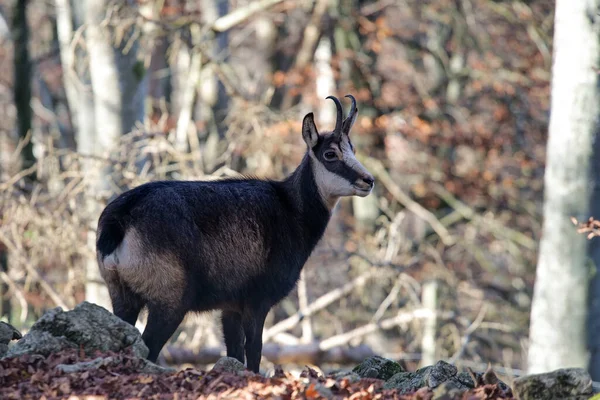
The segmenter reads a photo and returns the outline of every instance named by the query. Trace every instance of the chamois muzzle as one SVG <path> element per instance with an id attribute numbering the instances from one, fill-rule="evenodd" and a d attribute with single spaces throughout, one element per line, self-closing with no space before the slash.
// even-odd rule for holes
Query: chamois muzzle
<path id="1" fill-rule="evenodd" d="M 354 184 L 354 187 L 357 191 L 357 195 L 363 197 L 369 195 L 372 190 L 374 186 L 375 179 L 370 173 L 358 179 Z"/>

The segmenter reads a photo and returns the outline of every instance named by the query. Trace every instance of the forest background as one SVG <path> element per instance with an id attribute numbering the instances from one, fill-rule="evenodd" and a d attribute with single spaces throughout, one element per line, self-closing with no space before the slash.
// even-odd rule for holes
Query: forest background
<path id="1" fill-rule="evenodd" d="M 371 197 L 342 199 L 324 237 L 305 268 L 297 289 L 270 313 L 266 323 L 265 363 L 353 364 L 374 353 L 405 362 L 409 368 L 445 360 L 483 370 L 489 361 L 500 374 L 519 375 L 526 369 L 530 317 L 543 219 L 544 179 L 549 121 L 554 18 L 553 1 L 422 0 L 287 0 L 140 0 L 136 1 L 2 0 L 0 4 L 0 229 L 0 318 L 25 331 L 47 309 L 58 306 L 69 309 L 85 299 L 110 307 L 94 254 L 95 227 L 100 210 L 117 193 L 155 179 L 207 179 L 244 174 L 281 179 L 299 163 L 305 149 L 299 132 L 303 115 L 314 110 L 320 130 L 332 129 L 336 109 L 326 95 L 355 95 L 360 113 L 351 136 L 361 160 L 377 180 Z M 163 363 L 212 363 L 224 350 L 215 314 L 188 317 L 163 353 Z"/>

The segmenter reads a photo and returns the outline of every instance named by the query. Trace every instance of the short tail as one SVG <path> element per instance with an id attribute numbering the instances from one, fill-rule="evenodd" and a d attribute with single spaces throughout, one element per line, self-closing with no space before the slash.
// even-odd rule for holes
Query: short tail
<path id="1" fill-rule="evenodd" d="M 126 192 L 118 197 L 108 204 L 100 216 L 98 223 L 98 229 L 99 233 L 96 242 L 96 246 L 99 260 L 103 261 L 105 257 L 113 253 L 124 239 L 130 220 L 130 212 L 138 203 L 151 189 L 149 185 L 145 184 Z"/>
<path id="2" fill-rule="evenodd" d="M 99 254 L 100 260 L 104 260 L 105 257 L 113 253 L 124 239 L 125 233 L 125 229 L 119 221 L 113 216 L 107 216 L 103 219 L 101 216 L 99 227 L 100 233 L 97 239 L 96 247 Z"/>

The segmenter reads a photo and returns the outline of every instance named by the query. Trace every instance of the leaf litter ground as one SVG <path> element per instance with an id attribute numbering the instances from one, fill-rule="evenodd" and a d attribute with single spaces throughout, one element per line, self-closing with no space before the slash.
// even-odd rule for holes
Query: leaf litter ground
<path id="1" fill-rule="evenodd" d="M 86 356 L 75 350 L 68 350 L 45 357 L 38 355 L 25 355 L 0 360 L 0 398 L 5 399 L 170 399 L 396 399 L 430 400 L 434 398 L 434 391 L 429 388 L 422 388 L 413 393 L 403 395 L 394 390 L 383 390 L 383 380 L 365 378 L 353 382 L 348 379 L 335 379 L 321 375 L 307 366 L 298 379 L 278 368 L 272 377 L 266 377 L 246 371 L 239 373 L 214 371 L 202 371 L 190 368 L 171 373 L 157 374 L 139 373 L 144 361 L 128 353 L 98 353 L 93 357 Z M 507 399 L 506 395 L 497 385 L 483 385 L 463 393 L 459 399 Z M 93 360 L 98 357 L 112 357 L 113 361 L 94 369 L 77 372 L 65 373 L 60 366 Z M 448 399 L 453 397 L 435 397 Z"/>

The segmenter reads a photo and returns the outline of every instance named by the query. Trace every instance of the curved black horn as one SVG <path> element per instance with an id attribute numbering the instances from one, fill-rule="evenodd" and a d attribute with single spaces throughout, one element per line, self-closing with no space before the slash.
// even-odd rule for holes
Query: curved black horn
<path id="1" fill-rule="evenodd" d="M 336 97 L 332 96 L 329 96 L 325 99 L 329 99 L 333 100 L 336 105 L 337 111 L 337 113 L 336 124 L 333 132 L 340 135 L 342 127 L 343 111 L 341 102 Z"/>
<path id="2" fill-rule="evenodd" d="M 348 118 L 352 117 L 355 112 L 356 112 L 357 108 L 356 106 L 357 104 L 355 97 L 352 95 L 349 94 L 344 97 L 347 97 L 351 99 L 352 103 L 351 109 L 347 117 Z"/>
<path id="3" fill-rule="evenodd" d="M 344 96 L 350 98 L 352 102 L 352 105 L 350 110 L 347 116 L 344 120 L 342 125 L 342 129 L 343 133 L 348 134 L 352 125 L 353 124 L 355 115 L 357 111 L 357 104 L 356 100 L 353 95 L 348 94 L 348 95 Z"/>

